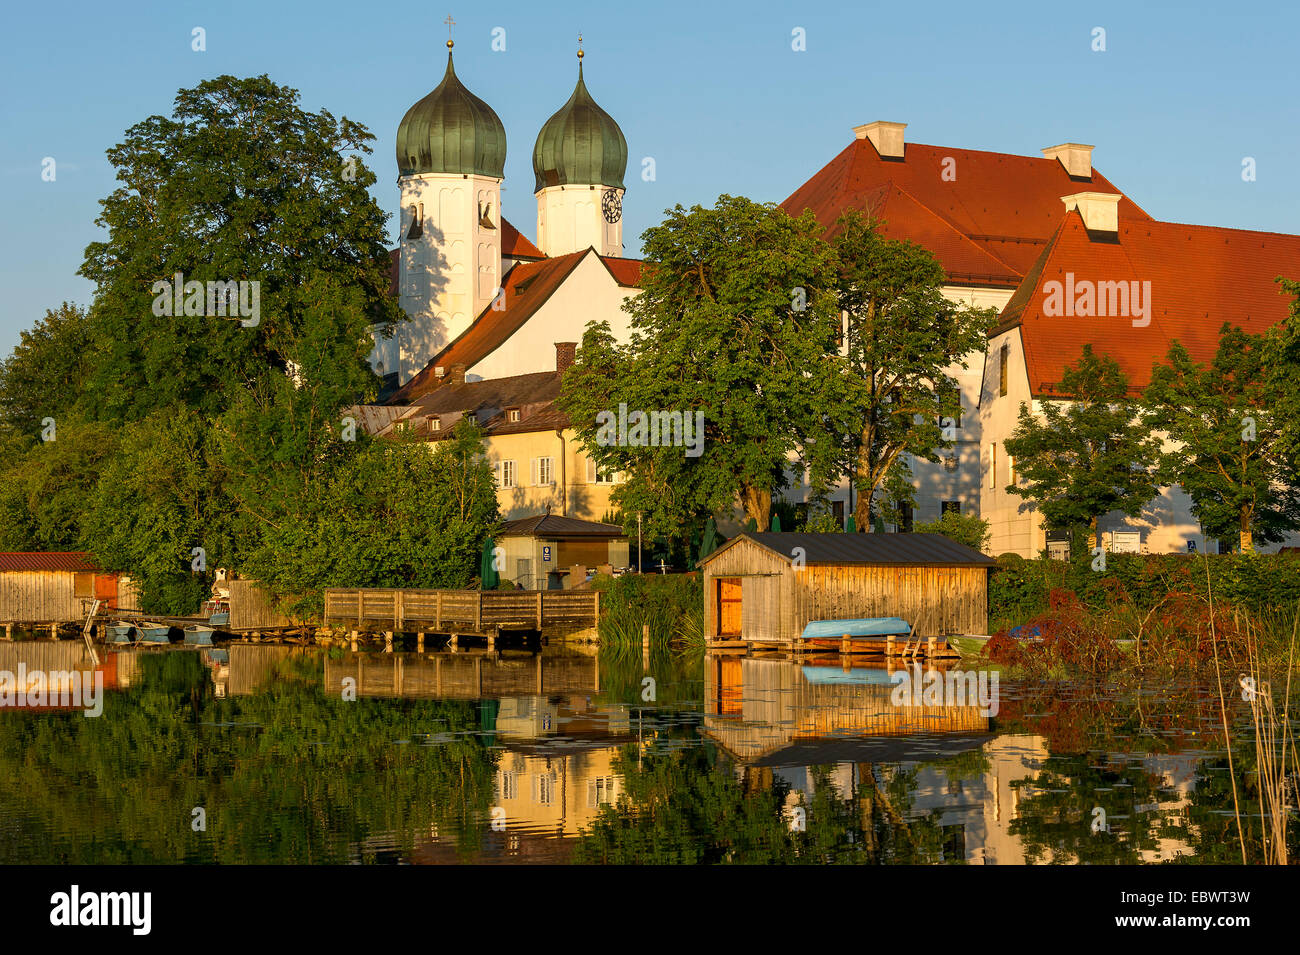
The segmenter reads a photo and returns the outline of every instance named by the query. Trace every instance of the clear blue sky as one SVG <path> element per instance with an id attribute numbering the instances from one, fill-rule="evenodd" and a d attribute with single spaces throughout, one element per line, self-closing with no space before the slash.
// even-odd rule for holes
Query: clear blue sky
<path id="1" fill-rule="evenodd" d="M 508 138 L 504 214 L 532 239 L 536 237 L 531 152 L 536 131 L 572 92 L 577 33 L 584 34 L 588 89 L 625 130 L 630 156 L 624 209 L 627 255 L 638 255 L 639 235 L 673 203 L 708 203 L 724 192 L 780 202 L 849 142 L 852 126 L 878 119 L 906 122 L 908 140 L 1031 155 L 1063 140 L 1095 144 L 1094 164 L 1157 219 L 1300 233 L 1300 86 L 1295 48 L 1299 15 L 1291 3 L 1044 3 L 803 3 L 601 2 L 503 3 L 238 0 L 127 3 L 8 4 L 4 19 L 0 119 L 0 348 L 7 354 L 23 329 L 60 301 L 89 302 L 92 286 L 76 275 L 86 245 L 97 238 L 98 201 L 115 187 L 105 154 L 129 126 L 152 114 L 170 114 L 174 92 L 220 74 L 261 74 L 300 90 L 305 109 L 325 108 L 363 123 L 375 134 L 376 199 L 389 213 L 396 210 L 394 135 L 404 111 L 439 82 L 445 63 L 446 15 L 454 15 L 458 75 L 503 118 Z M 57 181 L 41 181 L 41 161 L 49 155 L 57 160 Z M 205 28 L 207 52 L 191 51 L 191 29 Z M 1241 161 L 1256 158 L 1258 181 L 1242 182 Z M 639 178 L 644 156 L 656 159 L 657 181 Z M 1105 28 L 1107 52 L 1092 52 L 1092 30 Z M 491 51 L 492 29 L 506 29 L 506 51 Z M 806 52 L 791 50 L 794 28 L 806 31 Z"/>

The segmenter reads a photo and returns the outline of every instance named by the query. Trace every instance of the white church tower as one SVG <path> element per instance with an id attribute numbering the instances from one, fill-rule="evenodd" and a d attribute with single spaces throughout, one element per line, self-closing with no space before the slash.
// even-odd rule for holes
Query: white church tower
<path id="1" fill-rule="evenodd" d="M 582 69 L 583 52 L 580 48 L 578 82 L 568 102 L 544 124 L 538 136 L 533 155 L 538 211 L 538 248 L 550 257 L 594 247 L 600 255 L 622 256 L 622 204 L 627 157 L 627 143 L 617 123 L 595 103 L 585 86 Z"/>
<path id="2" fill-rule="evenodd" d="M 439 350 L 463 332 L 492 301 L 502 281 L 501 230 L 501 190 L 506 152 L 505 127 L 493 109 L 466 89 L 454 72 L 450 41 L 446 72 L 440 85 L 408 110 L 398 128 L 396 143 L 401 198 L 398 288 L 400 306 L 409 316 L 390 340 L 379 342 L 371 363 L 382 377 L 397 373 L 397 385 L 406 384 Z"/>

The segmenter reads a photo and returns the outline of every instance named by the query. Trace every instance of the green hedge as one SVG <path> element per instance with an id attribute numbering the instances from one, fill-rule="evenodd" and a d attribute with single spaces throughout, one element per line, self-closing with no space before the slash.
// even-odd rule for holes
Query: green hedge
<path id="1" fill-rule="evenodd" d="M 1122 600 L 1145 612 L 1172 591 L 1204 595 L 1211 592 L 1216 602 L 1240 606 L 1257 613 L 1294 610 L 1300 602 L 1300 555 L 1291 553 L 1270 555 L 1252 554 L 1222 555 L 1159 554 L 1155 555 L 1107 554 L 1105 572 L 1092 571 L 1092 556 L 1066 562 L 1041 558 L 1028 561 L 1015 555 L 1000 556 L 998 569 L 991 575 L 989 589 L 989 619 L 991 633 L 1048 611 L 1049 591 L 1058 588 L 1074 592 L 1088 609 L 1101 610 Z"/>

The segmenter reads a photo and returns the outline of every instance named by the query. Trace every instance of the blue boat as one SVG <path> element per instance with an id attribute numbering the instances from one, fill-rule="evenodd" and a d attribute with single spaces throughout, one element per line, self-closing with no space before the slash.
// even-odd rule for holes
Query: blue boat
<path id="1" fill-rule="evenodd" d="M 201 625 L 187 625 L 184 629 L 184 644 L 191 645 L 211 646 L 213 642 L 213 637 L 214 631 L 212 627 Z"/>
<path id="2" fill-rule="evenodd" d="M 141 642 L 153 644 L 166 644 L 170 642 L 170 628 L 166 626 L 145 623 L 138 627 Z"/>
<path id="3" fill-rule="evenodd" d="M 110 644 L 127 644 L 131 643 L 131 636 L 132 626 L 128 624 L 119 624 L 108 627 L 106 632 L 107 636 L 107 642 Z"/>
<path id="4" fill-rule="evenodd" d="M 806 625 L 801 637 L 806 640 L 838 640 L 845 636 L 852 638 L 882 638 L 892 635 L 909 636 L 912 632 L 912 627 L 905 620 L 895 617 L 880 617 L 837 620 L 813 620 Z"/>
<path id="5" fill-rule="evenodd" d="M 227 611 L 212 614 L 209 618 L 209 624 L 215 627 L 224 627 L 229 625 L 230 619 L 230 613 Z"/>

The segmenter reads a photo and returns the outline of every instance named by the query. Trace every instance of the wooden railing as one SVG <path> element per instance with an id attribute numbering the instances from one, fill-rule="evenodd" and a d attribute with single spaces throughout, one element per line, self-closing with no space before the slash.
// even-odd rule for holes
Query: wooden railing
<path id="1" fill-rule="evenodd" d="M 599 591 L 493 591 L 369 588 L 330 588 L 325 590 L 325 622 L 333 624 L 351 625 L 359 630 L 391 630 L 395 632 L 484 633 L 500 629 L 540 629 L 557 625 L 595 626 L 599 611 Z"/>

